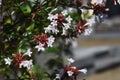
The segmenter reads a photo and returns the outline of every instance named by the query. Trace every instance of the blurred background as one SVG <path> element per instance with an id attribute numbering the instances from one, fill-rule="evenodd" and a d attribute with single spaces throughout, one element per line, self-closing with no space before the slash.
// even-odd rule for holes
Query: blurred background
<path id="1" fill-rule="evenodd" d="M 77 66 L 80 70 L 82 68 L 86 68 L 88 69 L 88 73 L 87 76 L 81 75 L 79 76 L 83 76 L 86 80 L 120 80 L 120 8 L 119 1 L 115 0 L 118 4 L 119 5 L 114 5 L 114 7 L 111 5 L 107 6 L 112 9 L 112 10 L 107 13 L 108 15 L 106 19 L 103 22 L 95 24 L 94 27 L 93 33 L 88 36 L 80 36 L 78 40 L 74 42 L 73 41 L 74 48 L 72 50 L 74 56 L 75 62 L 73 65 Z M 91 1 L 96 2 L 104 1 L 106 0 L 93 0 Z M 118 11 L 119 12 L 114 13 L 115 11 L 114 12 L 115 8 L 117 12 Z M 118 9 L 116 9 L 117 6 Z M 107 0 L 109 1 L 111 0 Z M 87 3 L 87 0 L 86 1 Z"/>
<path id="2" fill-rule="evenodd" d="M 74 64 L 72 65 L 74 65 L 81 69 L 82 68 L 87 68 L 88 70 L 88 76 L 87 80 L 120 80 L 120 48 L 120 18 L 116 17 L 112 18 L 114 19 L 106 19 L 103 23 L 95 25 L 94 31 L 91 35 L 87 36 L 80 36 L 78 40 L 72 44 L 76 45 L 76 48 L 74 45 L 74 49 L 72 49 L 74 55 L 74 59 L 76 60 Z M 111 24 L 108 24 L 109 23 Z"/>

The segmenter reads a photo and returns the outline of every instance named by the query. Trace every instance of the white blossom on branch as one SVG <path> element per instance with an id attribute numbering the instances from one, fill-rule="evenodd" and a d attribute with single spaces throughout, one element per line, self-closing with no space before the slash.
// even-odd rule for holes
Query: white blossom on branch
<path id="1" fill-rule="evenodd" d="M 34 47 L 37 48 L 39 52 L 40 51 L 45 51 L 44 44 L 39 43 L 39 44 Z"/>
<path id="2" fill-rule="evenodd" d="M 53 36 L 50 36 L 48 39 L 47 46 L 49 47 L 53 47 L 53 43 L 55 39 Z"/>
<path id="3" fill-rule="evenodd" d="M 30 47 L 27 51 L 27 52 L 24 53 L 24 55 L 28 55 L 30 58 L 32 53 Z"/>
<path id="4" fill-rule="evenodd" d="M 11 65 L 12 59 L 10 59 L 9 57 L 4 59 L 5 63 L 6 64 Z"/>
<path id="5" fill-rule="evenodd" d="M 33 65 L 32 60 L 26 60 L 21 62 L 19 67 L 21 67 L 19 68 L 25 67 L 29 70 L 33 68 Z"/>

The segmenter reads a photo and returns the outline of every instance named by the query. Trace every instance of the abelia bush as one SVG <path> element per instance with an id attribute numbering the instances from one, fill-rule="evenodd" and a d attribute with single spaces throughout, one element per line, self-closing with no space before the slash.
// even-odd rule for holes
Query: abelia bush
<path id="1" fill-rule="evenodd" d="M 51 80 L 55 79 L 64 80 L 77 80 L 77 75 L 82 72 L 85 73 L 88 71 L 85 69 L 78 70 L 77 67 L 71 65 L 74 61 L 72 58 L 68 59 L 69 63 L 65 66 L 63 64 L 64 60 L 62 56 L 62 52 L 67 53 L 69 51 L 70 44 L 70 40 L 68 43 L 68 40 L 76 38 L 81 35 L 88 35 L 93 31 L 92 28 L 93 24 L 95 23 L 95 19 L 91 19 L 93 15 L 94 16 L 98 16 L 102 14 L 104 14 L 105 11 L 109 11 L 109 9 L 106 10 L 106 5 L 103 3 L 95 3 L 93 4 L 91 3 L 86 6 L 83 5 L 84 1 L 85 0 L 4 0 L 0 3 L 2 6 L 2 24 L 0 30 L 0 45 L 1 43 L 0 50 L 0 73 L 2 73 L 5 77 L 5 79 L 9 79 L 13 78 L 16 80 L 27 80 L 25 79 L 32 80 Z M 38 65 L 35 60 L 35 55 L 38 53 L 44 53 L 42 52 L 47 53 L 52 52 L 56 53 L 57 57 L 57 59 L 55 55 L 55 58 L 48 62 L 52 66 L 51 71 L 54 66 L 60 66 L 65 69 L 59 74 L 59 71 L 56 75 L 56 78 L 51 75 L 53 73 L 50 73 L 39 66 Z M 89 10 L 93 10 L 93 14 L 91 15 L 82 12 L 83 9 Z M 118 0 L 113 0 L 114 4 Z"/>

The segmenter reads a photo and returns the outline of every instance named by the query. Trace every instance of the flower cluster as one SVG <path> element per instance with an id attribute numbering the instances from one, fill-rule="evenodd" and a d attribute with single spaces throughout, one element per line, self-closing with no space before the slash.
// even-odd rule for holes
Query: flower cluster
<path id="1" fill-rule="evenodd" d="M 10 59 L 9 57 L 4 59 L 5 63 L 5 64 L 13 66 L 12 65 L 14 65 L 16 67 L 20 68 L 24 67 L 22 68 L 27 68 L 29 70 L 33 68 L 33 64 L 31 59 L 29 60 L 28 61 L 26 57 L 28 57 L 26 56 L 31 57 L 32 52 L 31 52 L 29 48 L 23 55 L 19 53 L 13 54 L 13 57 Z"/>
<path id="2" fill-rule="evenodd" d="M 53 14 L 49 13 L 48 16 L 48 21 L 49 19 L 51 23 L 49 24 L 51 25 L 47 25 L 49 26 L 44 28 L 45 29 L 45 33 L 51 33 L 55 34 L 59 33 L 62 28 L 62 34 L 60 35 L 66 35 L 66 31 L 70 28 L 72 19 L 69 15 L 68 17 L 68 13 L 67 10 L 65 10 L 60 13 Z"/>
<path id="3" fill-rule="evenodd" d="M 77 80 L 77 76 L 79 73 L 83 73 L 86 74 L 87 73 L 87 69 L 86 68 L 84 69 L 78 70 L 75 66 L 71 66 L 71 62 L 72 63 L 75 61 L 71 58 L 68 58 L 68 63 L 64 69 L 64 71 L 60 74 L 56 74 L 56 78 L 60 80 L 64 80 L 68 79 L 73 80 Z"/>
<path id="4" fill-rule="evenodd" d="M 34 36 L 34 40 L 35 40 L 37 45 L 34 47 L 38 49 L 38 51 L 44 51 L 46 47 L 52 47 L 55 40 L 55 37 L 52 36 L 59 34 L 60 36 L 61 37 L 70 35 L 72 32 L 72 34 L 75 33 L 75 35 L 79 35 L 83 33 L 84 35 L 88 35 L 92 32 L 92 28 L 88 26 L 90 26 L 95 22 L 92 20 L 84 20 L 77 22 L 73 21 L 73 20 L 68 13 L 68 11 L 66 10 L 64 10 L 60 13 L 55 13 L 57 14 L 53 13 L 55 14 L 50 13 L 48 14 L 48 18 L 47 18 L 50 22 L 50 24 L 46 27 L 44 29 L 45 32 L 40 35 L 36 35 Z M 76 25 L 73 24 L 76 23 Z"/>
<path id="5" fill-rule="evenodd" d="M 85 32 L 84 31 L 87 27 L 87 25 L 84 25 L 88 22 L 84 20 L 82 21 L 77 23 L 76 27 L 77 33 L 78 34 Z"/>
<path id="6" fill-rule="evenodd" d="M 25 61 L 25 57 L 21 54 L 19 53 L 15 53 L 17 54 L 13 54 L 13 63 L 14 63 L 16 67 L 20 67 L 21 62 L 24 61 Z"/>
<path id="7" fill-rule="evenodd" d="M 94 3 L 89 3 L 88 5 L 88 9 L 92 9 L 93 10 L 93 14 L 96 15 L 98 15 L 105 12 L 106 10 L 105 2 L 100 0 L 101 1 L 98 1 Z"/>
<path id="8" fill-rule="evenodd" d="M 43 34 L 39 35 L 35 35 L 34 39 L 37 43 L 38 44 L 34 47 L 38 49 L 38 51 L 44 51 L 45 49 L 45 47 L 52 47 L 53 45 L 53 43 L 55 39 L 53 36 L 48 37 L 48 35 L 46 34 Z"/>
<path id="9" fill-rule="evenodd" d="M 97 15 L 104 12 L 105 10 L 105 5 L 102 3 L 95 4 L 97 3 L 93 4 L 93 10 L 94 10 L 93 14 Z"/>
<path id="10" fill-rule="evenodd" d="M 55 34 L 57 35 L 58 33 L 62 35 L 60 36 L 67 35 L 67 30 L 70 29 L 71 23 L 72 23 L 72 19 L 68 14 L 67 10 L 65 10 L 60 13 L 53 14 L 49 13 L 48 16 L 48 18 L 47 18 L 50 22 L 50 24 L 48 25 L 49 26 L 44 28 L 45 32 L 40 35 L 35 35 L 34 38 L 35 42 L 36 40 L 37 45 L 34 47 L 38 49 L 38 51 L 44 51 L 46 47 L 52 47 L 53 45 L 53 43 L 55 39 L 56 38 L 52 36 Z M 50 36 L 51 37 L 47 36 L 50 34 L 54 34 Z"/>
<path id="11" fill-rule="evenodd" d="M 76 27 L 76 34 L 78 35 L 83 33 L 85 36 L 91 34 L 93 30 L 92 27 L 92 26 L 95 22 L 95 20 L 93 19 L 87 19 L 89 20 L 84 20 L 77 22 Z"/>

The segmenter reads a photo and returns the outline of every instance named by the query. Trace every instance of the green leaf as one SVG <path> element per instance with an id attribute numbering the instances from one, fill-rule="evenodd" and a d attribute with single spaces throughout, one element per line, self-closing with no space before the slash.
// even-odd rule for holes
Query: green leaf
<path id="1" fill-rule="evenodd" d="M 30 31 L 32 31 L 34 28 L 34 23 L 33 23 L 25 30 Z"/>
<path id="2" fill-rule="evenodd" d="M 52 13 L 58 9 L 56 8 L 54 9 L 49 13 Z"/>
<path id="3" fill-rule="evenodd" d="M 7 18 L 4 23 L 4 25 L 8 24 L 12 24 L 12 22 L 10 18 Z"/>
<path id="4" fill-rule="evenodd" d="M 20 6 L 20 8 L 24 14 L 28 14 L 31 13 L 31 9 L 29 5 L 24 5 Z"/>
<path id="5" fill-rule="evenodd" d="M 54 47 L 49 47 L 45 49 L 47 50 L 45 51 L 50 52 L 58 52 L 60 50 Z"/>

